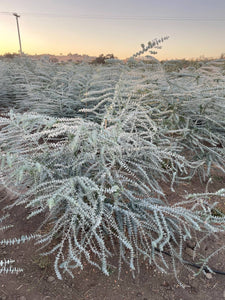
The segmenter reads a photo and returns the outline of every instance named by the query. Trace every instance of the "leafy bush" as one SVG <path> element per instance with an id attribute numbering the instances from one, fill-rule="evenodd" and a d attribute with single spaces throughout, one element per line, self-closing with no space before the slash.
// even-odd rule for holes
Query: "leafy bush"
<path id="1" fill-rule="evenodd" d="M 139 257 L 144 256 L 150 263 L 154 262 L 161 271 L 170 269 L 164 257 L 164 250 L 168 251 L 172 257 L 173 269 L 176 275 L 175 259 L 183 262 L 182 248 L 185 241 L 192 238 L 198 231 L 206 235 L 224 230 L 225 220 L 224 216 L 215 216 L 212 212 L 215 206 L 208 204 L 206 196 L 196 196 L 187 201 L 172 205 L 168 203 L 160 184 L 164 180 L 173 188 L 174 182 L 190 179 L 198 170 L 204 177 L 210 175 L 211 165 L 216 165 L 224 172 L 224 138 L 225 134 L 224 113 L 224 92 L 223 77 L 216 82 L 209 76 L 200 73 L 199 69 L 195 72 L 183 71 L 177 74 L 165 73 L 161 64 L 151 57 L 146 61 L 133 59 L 140 55 L 159 46 L 163 38 L 141 46 L 142 50 L 138 52 L 126 63 L 116 61 L 101 65 L 71 64 L 61 66 L 44 62 L 32 62 L 25 58 L 16 63 L 19 75 L 11 75 L 13 79 L 20 77 L 22 83 L 14 84 L 15 94 L 19 96 L 16 102 L 16 111 L 0 118 L 0 152 L 1 167 L 5 186 L 15 185 L 19 191 L 26 189 L 18 198 L 13 205 L 23 204 L 31 209 L 29 217 L 42 213 L 46 215 L 45 223 L 51 224 L 49 231 L 37 240 L 43 246 L 49 246 L 55 238 L 57 243 L 45 254 L 55 252 L 55 270 L 58 278 L 62 278 L 60 268 L 72 275 L 71 269 L 78 267 L 83 268 L 85 260 L 108 274 L 109 261 L 114 251 L 119 250 L 119 273 L 123 262 L 127 263 L 132 270 L 139 267 Z M 217 195 L 225 197 L 222 189 Z"/>
<path id="2" fill-rule="evenodd" d="M 12 259 L 8 259 L 4 258 L 5 259 L 0 259 L 0 274 L 5 274 L 9 273 L 13 274 L 17 274 L 23 271 L 23 269 L 21 268 L 14 267 L 13 264 L 16 261 Z M 29 235 L 24 235 L 18 238 L 4 239 L 0 239 L 0 245 L 9 246 L 21 244 L 36 238 L 39 237 L 37 234 L 31 235 L 33 234 Z M 13 227 L 13 225 L 3 225 L 6 219 L 7 219 L 11 216 L 7 213 L 2 217 L 0 219 L 0 232 L 1 232 L 8 229 Z"/>

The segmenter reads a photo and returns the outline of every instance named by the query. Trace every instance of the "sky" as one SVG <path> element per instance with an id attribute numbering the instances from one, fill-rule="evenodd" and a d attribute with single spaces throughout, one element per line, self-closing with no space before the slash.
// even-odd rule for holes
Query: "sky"
<path id="1" fill-rule="evenodd" d="M 0 0 L 0 54 L 19 51 L 19 47 L 16 20 L 12 13 L 16 12 L 20 15 L 19 22 L 23 52 L 27 54 L 65 54 L 72 53 L 85 54 L 97 56 L 101 54 L 113 53 L 117 58 L 126 58 L 132 56 L 135 52 L 140 50 L 140 44 L 145 44 L 154 39 L 169 36 L 169 40 L 164 42 L 155 58 L 162 59 L 174 59 L 208 57 L 218 57 L 225 52 L 225 0 L 105 0 L 16 0 L 12 1 L 6 0 Z"/>

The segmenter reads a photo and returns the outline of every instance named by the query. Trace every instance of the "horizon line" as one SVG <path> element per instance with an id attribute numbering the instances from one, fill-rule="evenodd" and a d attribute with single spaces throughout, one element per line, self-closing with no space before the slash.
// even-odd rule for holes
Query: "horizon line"
<path id="1" fill-rule="evenodd" d="M 84 53 L 84 54 L 75 53 L 71 53 L 69 52 L 68 54 L 58 53 L 60 54 L 42 53 L 37 53 L 33 54 L 29 53 L 23 53 L 23 55 L 32 56 L 48 56 L 63 57 L 78 56 L 82 57 L 83 56 L 87 56 L 91 58 L 96 58 L 102 55 L 107 56 L 105 55 L 112 54 L 114 53 L 108 53 L 106 54 L 102 53 L 98 55 L 92 55 Z M 186 57 L 179 58 L 175 57 L 157 58 L 154 56 L 153 57 L 159 60 L 206 60 L 221 59 L 225 59 L 225 53 L 223 52 L 218 56 L 205 56 L 204 54 L 197 57 L 192 57 L 188 58 Z M 9 55 L 10 54 L 16 56 L 20 56 L 20 53 L 16 52 L 9 52 L 0 53 L 0 56 L 4 56 L 8 54 Z M 122 58 L 115 56 L 116 59 L 124 60 L 128 59 L 133 56 L 132 55 L 124 58 Z M 144 58 L 145 58 L 145 56 L 141 57 Z"/>

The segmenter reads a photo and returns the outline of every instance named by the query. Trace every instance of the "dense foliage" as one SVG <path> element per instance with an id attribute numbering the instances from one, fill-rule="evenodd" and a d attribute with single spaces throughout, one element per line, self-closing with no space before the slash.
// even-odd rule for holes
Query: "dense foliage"
<path id="1" fill-rule="evenodd" d="M 42 213 L 46 215 L 45 223 L 51 224 L 49 232 L 37 238 L 39 244 L 48 245 L 57 237 L 57 241 L 48 253 L 55 253 L 55 270 L 58 278 L 62 278 L 59 268 L 72 274 L 70 269 L 78 267 L 83 268 L 85 259 L 108 275 L 108 262 L 114 251 L 119 250 L 119 272 L 123 261 L 127 263 L 132 270 L 139 267 L 139 257 L 144 256 L 150 263 L 154 262 L 160 270 L 166 270 L 170 268 L 164 257 L 164 250 L 168 251 L 172 258 L 174 271 L 176 275 L 175 259 L 183 261 L 183 243 L 197 232 L 208 234 L 225 230 L 225 216 L 216 216 L 212 212 L 214 205 L 208 203 L 207 195 L 191 197 L 187 202 L 182 202 L 172 205 L 168 203 L 160 183 L 166 181 L 174 191 L 174 183 L 192 178 L 197 171 L 204 181 L 210 174 L 212 165 L 225 171 L 225 76 L 216 66 L 184 69 L 178 72 L 165 72 L 163 65 L 151 57 L 139 61 L 135 57 L 159 45 L 163 39 L 142 46 L 142 50 L 125 63 L 111 58 L 104 65 L 86 64 L 54 64 L 45 59 L 41 61 L 32 61 L 27 57 L 16 58 L 11 61 L 0 61 L 0 101 L 3 114 L 0 120 L 1 129 L 0 134 L 2 184 L 17 191 L 20 195 L 13 205 L 24 204 L 31 209 L 29 217 Z M 224 197 L 224 189 L 218 191 L 217 196 Z M 6 114 L 8 107 L 14 109 Z"/>

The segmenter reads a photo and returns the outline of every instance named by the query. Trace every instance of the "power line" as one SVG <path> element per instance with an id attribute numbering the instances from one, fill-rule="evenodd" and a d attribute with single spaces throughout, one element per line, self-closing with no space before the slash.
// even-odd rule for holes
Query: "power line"
<path id="1" fill-rule="evenodd" d="M 13 14 L 13 12 L 0 12 L 0 14 L 4 14 L 9 15 Z"/>
<path id="2" fill-rule="evenodd" d="M 163 16 L 122 16 L 116 15 L 112 16 L 104 15 L 82 15 L 80 14 L 68 15 L 49 13 L 48 13 L 23 12 L 25 13 L 21 13 L 21 15 L 26 16 L 40 17 L 55 18 L 69 18 L 84 19 L 105 20 L 109 20 L 140 21 L 176 21 L 207 22 L 224 22 L 225 18 L 223 17 L 219 18 L 205 17 L 179 17 L 173 16 L 169 17 Z M 0 14 L 14 14 L 11 12 L 0 12 Z"/>

